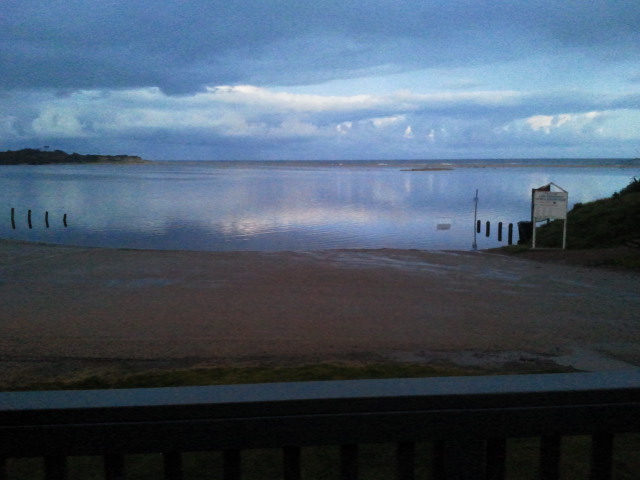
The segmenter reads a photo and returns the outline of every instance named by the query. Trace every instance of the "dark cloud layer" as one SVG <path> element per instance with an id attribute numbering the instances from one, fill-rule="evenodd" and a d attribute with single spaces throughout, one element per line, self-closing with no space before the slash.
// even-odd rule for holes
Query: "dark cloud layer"
<path id="1" fill-rule="evenodd" d="M 512 156 L 639 156 L 640 143 L 640 1 L 531 0 L 527 1 L 414 0 L 236 0 L 230 3 L 207 0 L 63 0 L 1 0 L 0 5 L 0 145 L 5 148 L 46 145 L 82 153 L 133 153 L 152 158 L 433 158 Z"/>
<path id="2" fill-rule="evenodd" d="M 0 85 L 6 88 L 127 88 L 157 86 L 172 94 L 198 91 L 205 85 L 243 83 L 289 85 L 358 76 L 384 64 L 399 71 L 416 68 L 465 65 L 517 59 L 524 55 L 590 47 L 590 53 L 602 61 L 616 61 L 640 51 L 640 3 L 633 1 L 530 1 L 526 2 L 414 1 L 286 1 L 240 0 L 235 2 L 122 0 L 94 2 L 85 0 L 50 2 L 34 0 L 4 0 L 1 5 L 0 58 L 3 69 Z"/>

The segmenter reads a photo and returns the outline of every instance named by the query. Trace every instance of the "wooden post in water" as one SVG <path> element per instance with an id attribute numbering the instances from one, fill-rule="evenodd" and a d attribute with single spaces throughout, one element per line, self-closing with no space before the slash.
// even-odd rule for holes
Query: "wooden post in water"
<path id="1" fill-rule="evenodd" d="M 486 237 L 489 237 L 490 235 L 490 221 L 486 221 Z"/>
<path id="2" fill-rule="evenodd" d="M 513 241 L 513 223 L 509 223 L 508 230 L 508 245 L 512 245 Z"/>
<path id="3" fill-rule="evenodd" d="M 502 236 L 503 222 L 499 222 L 498 225 L 498 241 L 501 242 L 502 242 Z"/>
<path id="4" fill-rule="evenodd" d="M 16 230 L 15 219 L 15 208 L 12 207 L 11 210 L 11 219 L 12 229 Z"/>
<path id="5" fill-rule="evenodd" d="M 45 224 L 46 228 L 49 228 L 49 212 L 47 211 L 45 211 Z"/>
<path id="6" fill-rule="evenodd" d="M 32 229 L 32 212 L 29 208 L 28 213 L 28 225 L 29 229 Z"/>
<path id="7" fill-rule="evenodd" d="M 67 215 L 66 212 L 63 216 L 63 224 L 65 228 L 68 226 L 67 223 Z"/>

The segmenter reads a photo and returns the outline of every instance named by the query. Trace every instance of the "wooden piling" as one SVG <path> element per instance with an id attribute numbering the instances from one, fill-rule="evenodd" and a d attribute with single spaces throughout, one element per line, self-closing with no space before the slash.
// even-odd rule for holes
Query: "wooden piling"
<path id="1" fill-rule="evenodd" d="M 490 221 L 486 221 L 486 227 L 485 225 L 486 231 L 486 237 L 489 237 L 490 235 Z"/>
<path id="2" fill-rule="evenodd" d="M 502 242 L 502 236 L 503 222 L 499 222 L 498 225 L 498 241 L 501 242 Z"/>
<path id="3" fill-rule="evenodd" d="M 508 245 L 512 245 L 513 243 L 513 223 L 509 223 L 508 228 Z"/>
<path id="4" fill-rule="evenodd" d="M 12 207 L 11 210 L 11 219 L 12 229 L 16 230 L 15 217 L 15 208 Z"/>
<path id="5" fill-rule="evenodd" d="M 63 224 L 65 228 L 68 226 L 67 223 L 67 215 L 66 212 L 63 216 Z"/>
<path id="6" fill-rule="evenodd" d="M 29 208 L 27 217 L 28 221 L 28 228 L 31 229 L 32 229 L 32 212 Z"/>
<path id="7" fill-rule="evenodd" d="M 47 211 L 45 211 L 45 224 L 46 228 L 49 228 L 49 212 Z"/>
<path id="8" fill-rule="evenodd" d="M 477 233 L 480 233 L 481 231 L 481 222 L 482 221 L 478 220 L 477 219 L 476 228 Z"/>

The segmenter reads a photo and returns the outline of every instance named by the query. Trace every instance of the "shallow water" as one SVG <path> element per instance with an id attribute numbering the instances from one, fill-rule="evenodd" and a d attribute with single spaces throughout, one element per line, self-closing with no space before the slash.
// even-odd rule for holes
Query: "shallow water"
<path id="1" fill-rule="evenodd" d="M 474 239 L 474 195 L 479 189 L 478 218 L 482 223 L 482 232 L 475 235 L 478 248 L 489 248 L 507 244 L 507 224 L 514 223 L 514 244 L 518 239 L 516 223 L 530 218 L 531 189 L 553 182 L 569 191 L 569 206 L 608 196 L 626 186 L 640 168 L 547 167 L 489 166 L 482 164 L 472 167 L 433 171 L 406 171 L 414 164 L 362 162 L 331 163 L 327 162 L 158 162 L 152 164 L 128 165 L 4 166 L 0 168 L 0 237 L 34 241 L 90 246 L 128 248 L 227 251 L 236 250 L 260 250 L 264 251 L 357 248 L 471 249 Z M 503 242 L 497 240 L 497 222 L 504 222 Z M 491 222 L 491 235 L 486 237 L 485 224 Z M 32 228 L 27 225 L 28 210 L 31 210 Z M 15 213 L 15 230 L 11 223 L 11 208 Z M 45 226 L 44 213 L 48 211 L 49 229 Z M 66 213 L 68 228 L 61 222 Z"/>

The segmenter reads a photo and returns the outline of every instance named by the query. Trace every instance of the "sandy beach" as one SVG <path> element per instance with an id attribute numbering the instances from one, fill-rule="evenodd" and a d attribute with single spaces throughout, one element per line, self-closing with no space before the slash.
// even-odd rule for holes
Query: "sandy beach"
<path id="1" fill-rule="evenodd" d="M 9 385 L 40 376 L 98 373 L 116 368 L 146 369 L 201 365 L 284 364 L 332 361 L 405 361 L 471 364 L 550 362 L 583 370 L 629 369 L 640 364 L 640 274 L 489 253 L 404 250 L 333 250 L 313 252 L 204 252 L 116 250 L 28 244 L 0 240 L 0 384 Z"/>

